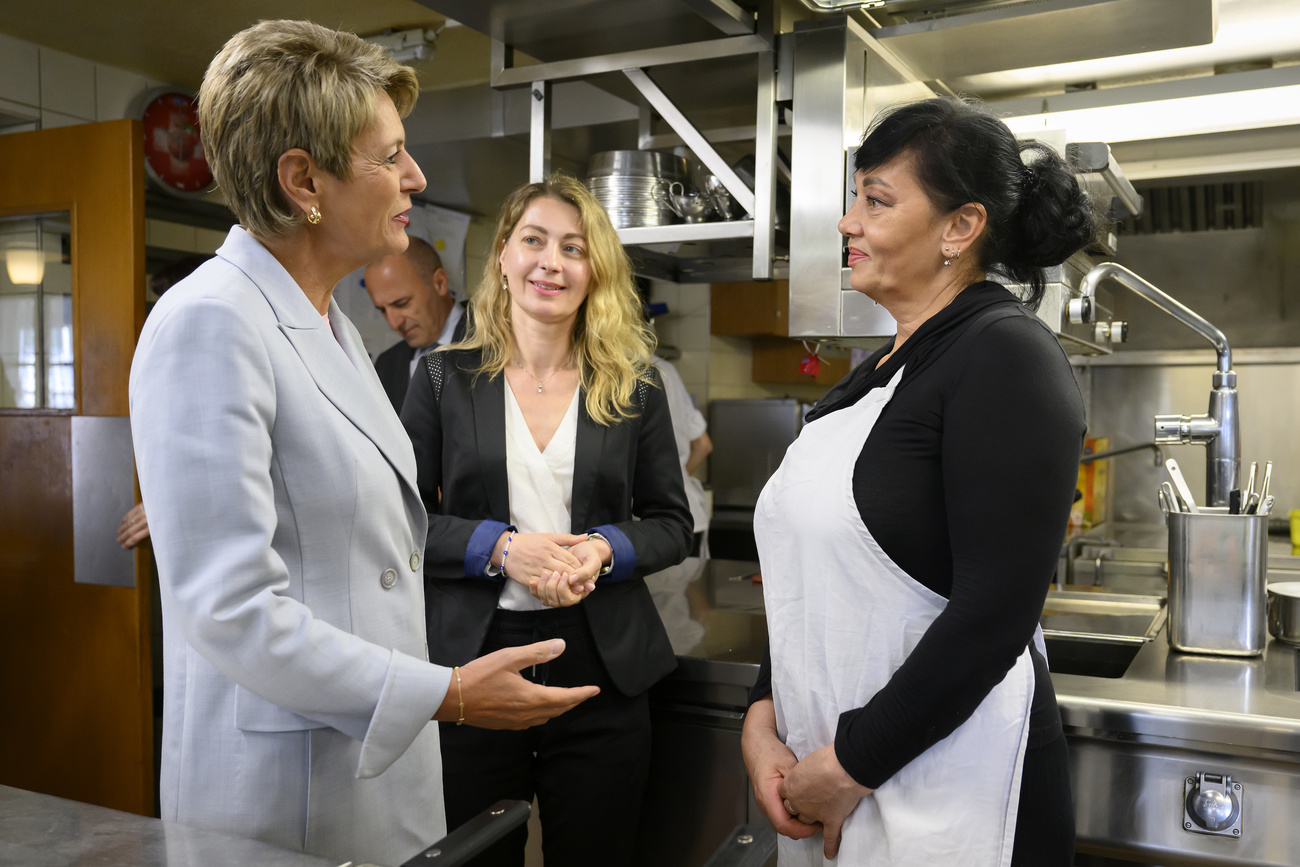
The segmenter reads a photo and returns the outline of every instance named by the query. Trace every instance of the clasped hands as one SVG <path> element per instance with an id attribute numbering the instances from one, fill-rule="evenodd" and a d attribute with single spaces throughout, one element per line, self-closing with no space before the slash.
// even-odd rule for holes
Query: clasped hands
<path id="1" fill-rule="evenodd" d="M 512 539 L 508 532 L 501 535 L 493 555 L 493 562 L 502 564 L 508 578 L 528 588 L 532 595 L 548 607 L 570 606 L 582 600 L 594 590 L 596 579 L 608 558 L 612 558 L 612 548 L 602 539 L 588 539 L 586 534 L 514 533 Z"/>
<path id="2" fill-rule="evenodd" d="M 857 783 L 840 764 L 831 744 L 809 753 L 802 761 L 779 739 L 776 727 L 774 705 L 770 697 L 754 703 L 747 714 L 742 733 L 742 751 L 757 804 L 780 834 L 795 839 L 811 838 L 819 829 L 824 833 L 824 854 L 829 860 L 838 854 L 843 824 L 860 800 L 874 790 Z"/>

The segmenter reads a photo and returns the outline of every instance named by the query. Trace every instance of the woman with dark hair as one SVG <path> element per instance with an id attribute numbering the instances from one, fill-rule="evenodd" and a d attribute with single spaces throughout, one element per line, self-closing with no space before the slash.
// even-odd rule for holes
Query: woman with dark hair
<path id="1" fill-rule="evenodd" d="M 420 491 L 430 515 L 424 570 L 431 660 L 459 666 L 491 651 L 560 636 L 568 643 L 563 659 L 525 671 L 528 680 L 553 686 L 595 684 L 601 693 L 564 718 L 521 732 L 491 732 L 446 724 L 441 730 L 448 823 L 453 828 L 502 798 L 538 801 L 545 861 L 557 865 L 632 864 L 650 757 L 650 719 L 646 691 L 677 664 L 643 576 L 681 562 L 689 551 L 692 529 L 666 395 L 652 359 L 653 336 L 642 316 L 631 265 L 605 210 L 579 180 L 559 174 L 514 190 L 503 205 L 482 278 L 470 302 L 470 330 L 465 340 L 430 354 L 409 385 L 401 416 L 414 445 Z M 475 860 L 477 865 L 523 865 L 527 830 L 522 829 Z"/>
<path id="2" fill-rule="evenodd" d="M 780 864 L 817 864 L 824 857 L 855 865 L 1070 865 L 1074 847 L 1066 746 L 1037 626 L 1067 525 L 1085 427 L 1083 403 L 1066 356 L 1052 334 L 1031 311 L 1044 292 L 1043 267 L 1060 263 L 1095 237 L 1095 217 L 1069 166 L 1047 146 L 1018 143 L 1003 123 L 973 104 L 941 98 L 895 108 L 876 120 L 856 153 L 854 201 L 838 227 L 847 240 L 852 287 L 884 306 L 897 322 L 897 335 L 833 388 L 815 408 L 758 501 L 755 520 L 771 643 L 744 727 L 743 751 L 758 803 L 783 835 Z M 1026 286 L 1023 301 L 991 277 Z"/>

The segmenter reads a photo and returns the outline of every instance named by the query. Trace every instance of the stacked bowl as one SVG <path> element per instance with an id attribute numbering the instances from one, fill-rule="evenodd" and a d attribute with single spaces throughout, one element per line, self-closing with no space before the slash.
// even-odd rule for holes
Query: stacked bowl
<path id="1" fill-rule="evenodd" d="M 685 157 L 651 151 L 617 150 L 595 153 L 589 162 L 587 183 L 595 198 L 604 206 L 616 228 L 665 225 L 680 222 L 669 190 L 675 182 L 679 190 L 690 185 L 689 168 Z"/>

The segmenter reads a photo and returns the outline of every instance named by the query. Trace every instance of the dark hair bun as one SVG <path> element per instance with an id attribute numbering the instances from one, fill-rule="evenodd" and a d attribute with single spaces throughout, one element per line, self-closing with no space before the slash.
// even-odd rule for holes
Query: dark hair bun
<path id="1" fill-rule="evenodd" d="M 1030 282 L 1022 278 L 1024 271 L 1058 265 L 1075 252 L 1089 245 L 1096 236 L 1096 217 L 1092 204 L 1068 163 L 1050 147 L 1038 142 L 1027 142 L 1020 145 L 1020 155 L 1024 164 L 1018 205 L 1003 236 L 1003 248 L 989 251 L 990 258 L 996 261 L 1018 282 Z"/>

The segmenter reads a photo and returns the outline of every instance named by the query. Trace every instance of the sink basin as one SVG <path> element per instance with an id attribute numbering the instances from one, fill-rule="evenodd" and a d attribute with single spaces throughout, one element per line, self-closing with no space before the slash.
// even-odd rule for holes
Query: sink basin
<path id="1" fill-rule="evenodd" d="M 1122 677 L 1141 647 L 1156 636 L 1166 620 L 1167 614 L 1164 597 L 1096 591 L 1086 586 L 1072 589 L 1054 589 L 1049 592 L 1040 621 L 1047 647 L 1049 670 L 1055 673 L 1114 678 Z"/>

